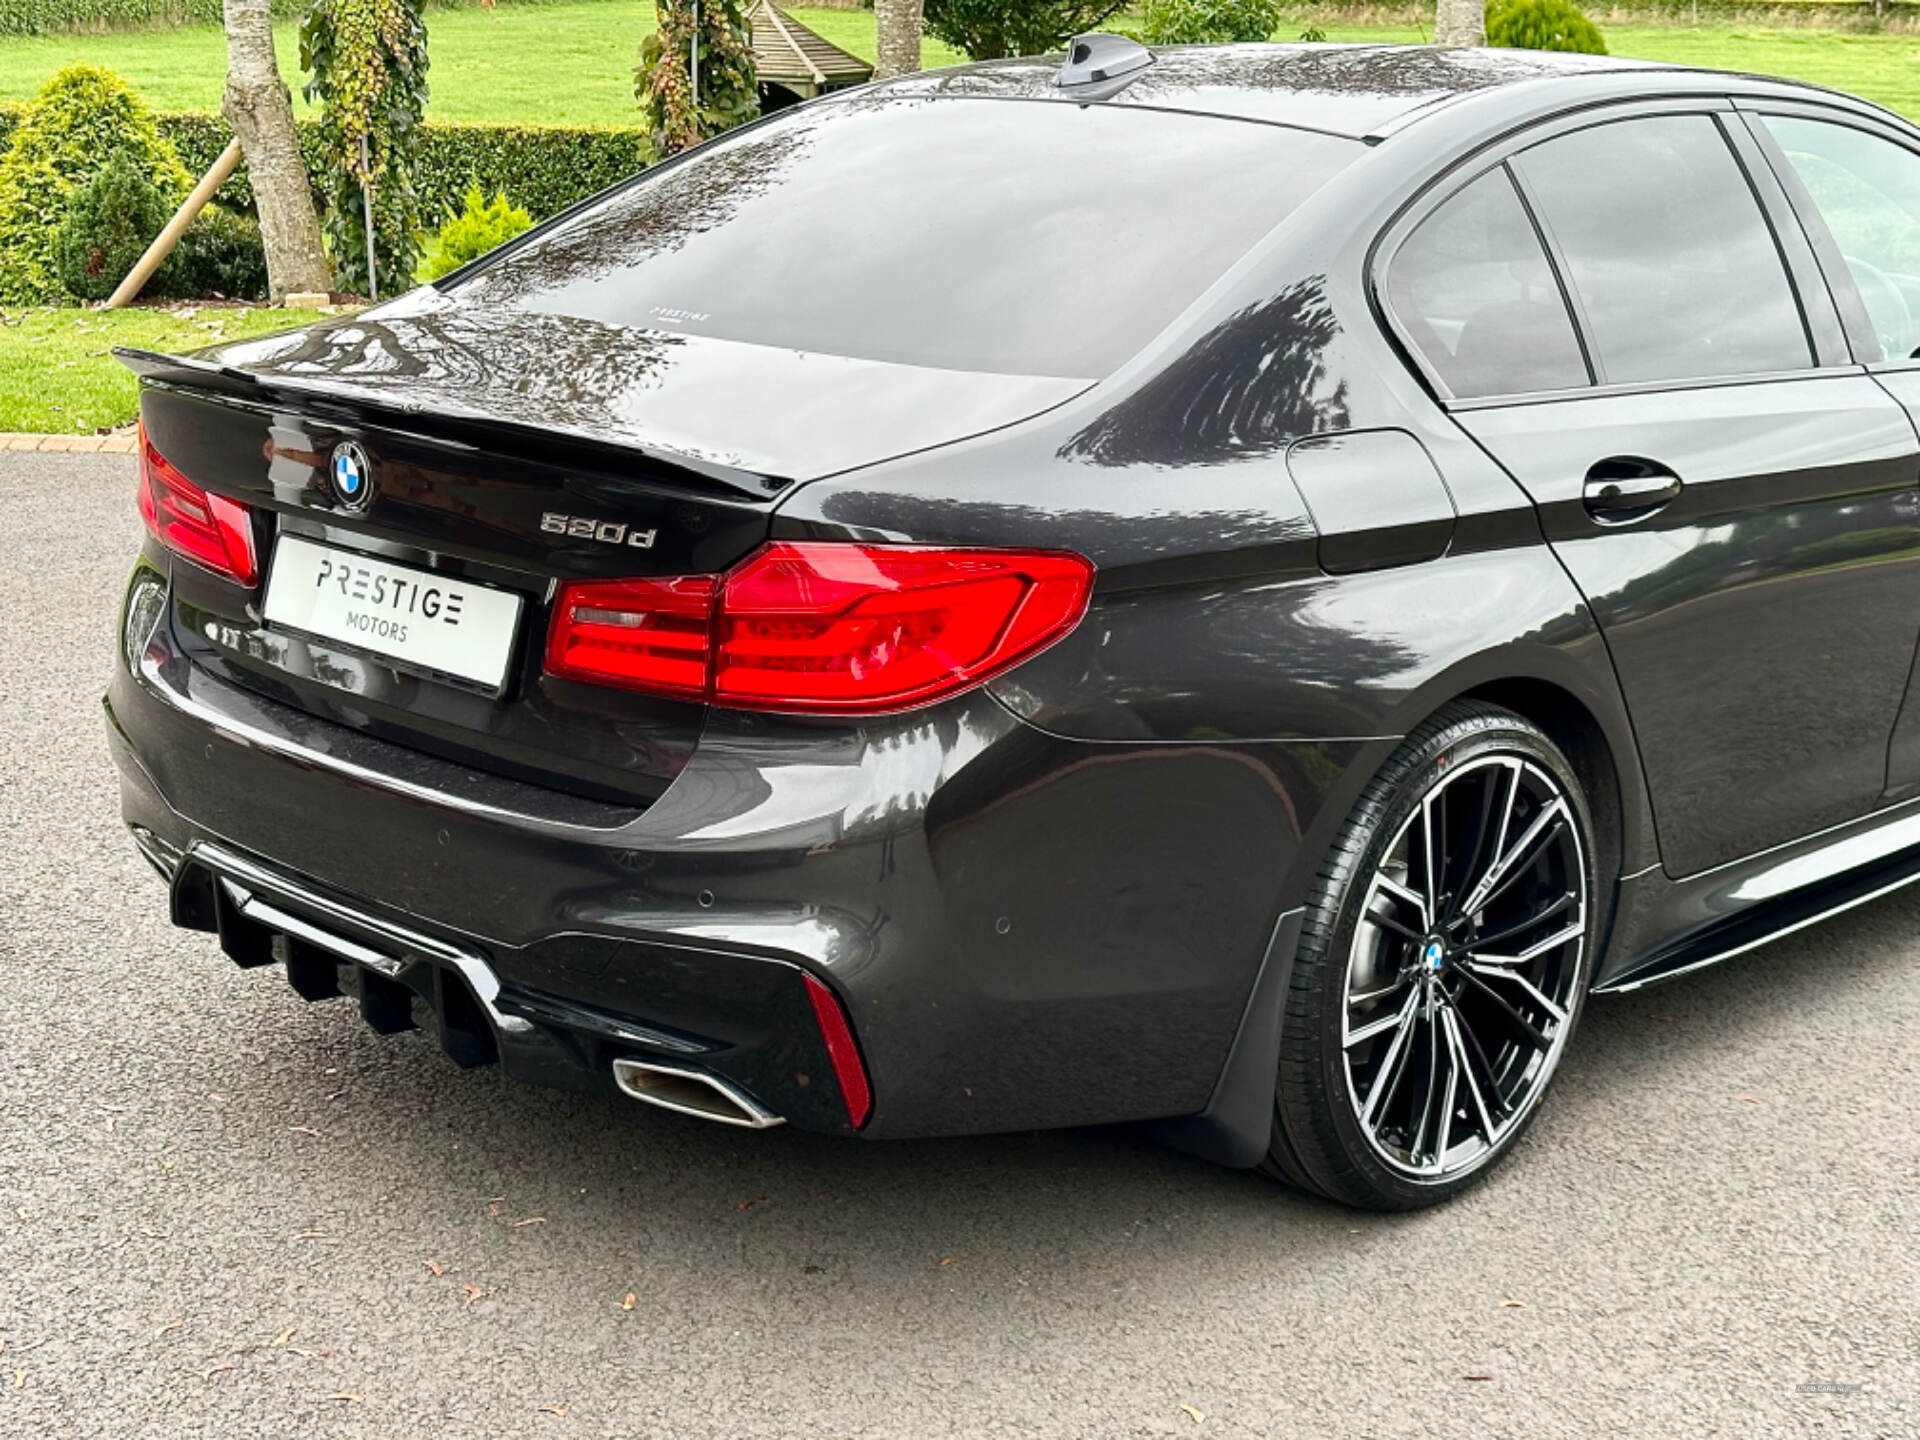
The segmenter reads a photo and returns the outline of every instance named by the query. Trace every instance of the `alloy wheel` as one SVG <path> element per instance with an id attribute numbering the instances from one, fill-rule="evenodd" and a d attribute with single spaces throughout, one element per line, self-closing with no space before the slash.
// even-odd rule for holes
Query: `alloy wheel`
<path id="1" fill-rule="evenodd" d="M 1572 803 L 1558 780 L 1522 755 L 1476 756 L 1432 785 L 1397 832 L 1369 880 L 1346 966 L 1341 1044 L 1349 1100 L 1369 1147 L 1395 1172 L 1419 1182 L 1443 1182 L 1478 1166 L 1504 1145 L 1544 1091 L 1570 1032 L 1587 940 L 1587 868 Z"/>

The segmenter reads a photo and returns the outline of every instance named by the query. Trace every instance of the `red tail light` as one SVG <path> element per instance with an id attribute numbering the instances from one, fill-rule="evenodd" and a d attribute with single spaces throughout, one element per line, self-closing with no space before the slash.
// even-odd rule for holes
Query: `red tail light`
<path id="1" fill-rule="evenodd" d="M 743 708 L 795 712 L 866 714 L 911 709 L 968 688 L 1030 656 L 1069 631 L 1084 613 L 1094 573 L 1090 561 L 1065 553 L 803 542 L 767 544 L 726 576 L 567 584 L 561 588 L 549 637 L 547 667 L 554 674 Z"/>
<path id="2" fill-rule="evenodd" d="M 552 674 L 690 698 L 706 698 L 709 682 L 713 601 L 717 587 L 715 577 L 700 577 L 569 584 L 560 589 L 548 641 L 546 667 Z"/>
<path id="3" fill-rule="evenodd" d="M 180 473 L 152 444 L 141 425 L 138 435 L 139 507 L 148 529 L 169 549 L 192 562 L 250 588 L 258 581 L 258 571 L 250 512 L 245 505 L 221 495 L 210 494 Z"/>
<path id="4" fill-rule="evenodd" d="M 852 1124 L 857 1129 L 863 1125 L 871 1108 L 870 1086 L 850 1028 L 837 998 L 826 985 L 811 974 L 803 972 L 809 998 Z"/>

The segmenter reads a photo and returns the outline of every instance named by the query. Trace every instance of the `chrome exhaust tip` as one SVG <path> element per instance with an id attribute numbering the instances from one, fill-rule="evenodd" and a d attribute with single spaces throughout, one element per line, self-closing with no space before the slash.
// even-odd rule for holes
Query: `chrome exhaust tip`
<path id="1" fill-rule="evenodd" d="M 756 1129 L 770 1128 L 784 1123 L 783 1118 L 770 1112 L 737 1087 L 718 1076 L 672 1064 L 619 1058 L 612 1066 L 616 1086 L 628 1096 L 665 1109 L 725 1124 Z"/>

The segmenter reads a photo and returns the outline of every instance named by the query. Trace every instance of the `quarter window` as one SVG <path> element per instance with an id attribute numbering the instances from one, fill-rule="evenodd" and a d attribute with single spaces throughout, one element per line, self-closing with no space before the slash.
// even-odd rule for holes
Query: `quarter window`
<path id="1" fill-rule="evenodd" d="M 1787 157 L 1839 248 L 1887 358 L 1914 358 L 1920 351 L 1920 155 L 1875 135 L 1843 125 L 1794 117 L 1766 116 L 1763 122 Z"/>
<path id="2" fill-rule="evenodd" d="M 1474 181 L 1424 219 L 1398 251 L 1389 270 L 1387 289 L 1392 310 L 1424 358 L 1457 398 L 1583 387 L 1590 380 L 1566 306 L 1536 233 L 1504 168 Z"/>
<path id="3" fill-rule="evenodd" d="M 1567 280 L 1581 303 L 1600 381 L 1613 384 L 1795 370 L 1812 364 L 1812 350 L 1777 245 L 1752 189 L 1715 121 L 1707 115 L 1677 115 L 1607 123 L 1555 138 L 1525 152 L 1515 161 L 1566 264 Z"/>

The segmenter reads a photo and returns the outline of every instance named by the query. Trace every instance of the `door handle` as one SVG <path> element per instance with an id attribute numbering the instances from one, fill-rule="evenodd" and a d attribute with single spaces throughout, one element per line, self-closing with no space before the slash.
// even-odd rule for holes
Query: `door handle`
<path id="1" fill-rule="evenodd" d="M 1641 457 L 1621 456 L 1600 460 L 1588 469 L 1581 494 L 1585 508 L 1594 521 L 1606 525 L 1621 525 L 1647 518 L 1678 497 L 1684 484 L 1669 467 Z"/>

